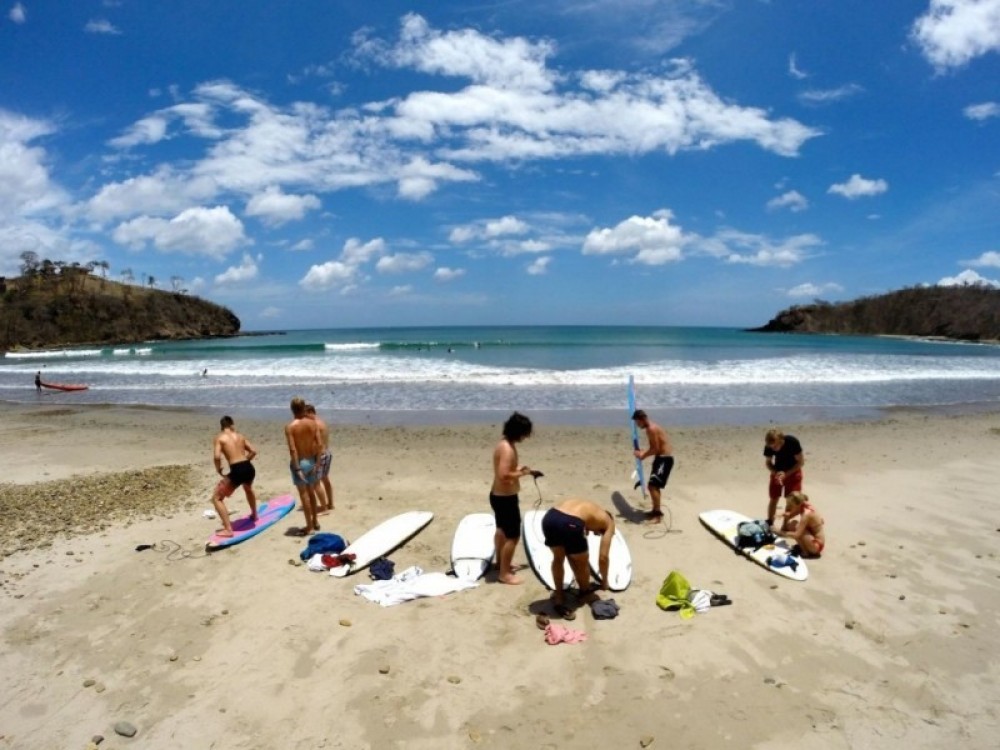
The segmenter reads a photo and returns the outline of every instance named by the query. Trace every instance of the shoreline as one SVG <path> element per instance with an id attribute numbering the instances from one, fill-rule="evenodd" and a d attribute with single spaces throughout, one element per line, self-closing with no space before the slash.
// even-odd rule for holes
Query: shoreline
<path id="1" fill-rule="evenodd" d="M 678 462 L 664 495 L 671 526 L 634 524 L 622 510 L 649 506 L 631 486 L 631 435 L 625 419 L 611 427 L 543 425 L 519 447 L 522 462 L 546 472 L 543 480 L 521 484 L 521 511 L 573 497 L 589 498 L 611 510 L 633 556 L 633 584 L 612 596 L 622 609 L 615 620 L 596 620 L 585 606 L 565 626 L 588 634 L 585 644 L 547 646 L 534 615 L 552 611 L 548 593 L 527 568 L 520 587 L 485 580 L 475 589 L 383 608 L 354 594 L 353 586 L 371 582 L 363 571 L 343 580 L 308 571 L 298 560 L 304 541 L 287 533 L 302 522 L 298 512 L 246 543 L 206 556 L 203 545 L 218 523 L 203 516 L 216 480 L 210 449 L 221 414 L 153 407 L 0 406 L 0 444 L 8 467 L 3 481 L 52 517 L 50 543 L 0 557 L 0 667 L 6 679 L 0 706 L 0 748 L 81 747 L 97 733 L 111 749 L 125 746 L 112 732 L 116 721 L 132 722 L 144 747 L 311 748 L 580 748 L 606 744 L 693 747 L 848 748 L 933 748 L 960 739 L 963 748 L 993 748 L 1000 726 L 1000 662 L 994 654 L 1000 607 L 997 564 L 1000 421 L 995 413 L 960 415 L 895 412 L 877 420 L 781 424 L 801 440 L 807 456 L 805 490 L 826 518 L 828 547 L 804 584 L 785 580 L 732 553 L 697 521 L 700 511 L 725 507 L 757 517 L 766 507 L 762 425 L 667 426 Z M 414 508 L 434 511 L 433 523 L 389 556 L 399 573 L 414 564 L 429 572 L 447 571 L 453 530 L 464 514 L 489 511 L 490 458 L 500 424 L 346 425 L 331 421 L 336 510 L 320 519 L 324 529 L 352 540 L 386 518 Z M 258 449 L 256 489 L 261 500 L 293 491 L 281 425 L 236 414 L 237 427 Z M 727 594 L 735 603 L 685 620 L 653 603 L 669 571 L 680 570 L 694 586 Z M 64 535 L 63 524 L 87 510 L 102 514 L 111 494 L 123 515 L 86 534 Z M 227 503 L 233 513 L 247 512 L 241 491 Z M 138 483 L 164 480 L 154 488 L 119 481 L 139 471 Z M 522 544 L 514 562 L 526 562 Z"/>

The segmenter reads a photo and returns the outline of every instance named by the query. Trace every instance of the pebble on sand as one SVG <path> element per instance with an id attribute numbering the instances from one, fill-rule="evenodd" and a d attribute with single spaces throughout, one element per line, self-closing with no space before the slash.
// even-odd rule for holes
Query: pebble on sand
<path id="1" fill-rule="evenodd" d="M 89 678 L 84 680 L 82 684 L 84 688 L 88 688 L 91 687 L 96 684 L 96 680 L 94 679 L 89 679 Z"/>
<path id="2" fill-rule="evenodd" d="M 135 736 L 138 730 L 134 725 L 126 721 L 119 721 L 114 726 L 114 730 L 119 736 L 131 737 Z"/>

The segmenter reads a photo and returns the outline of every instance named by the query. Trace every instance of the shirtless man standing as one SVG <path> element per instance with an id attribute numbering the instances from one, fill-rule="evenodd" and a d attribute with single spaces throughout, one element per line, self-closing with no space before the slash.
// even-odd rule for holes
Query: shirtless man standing
<path id="1" fill-rule="evenodd" d="M 213 447 L 213 458 L 216 470 L 221 478 L 216 487 L 212 499 L 213 504 L 223 524 L 223 529 L 216 532 L 219 537 L 232 537 L 234 533 L 225 500 L 234 493 L 237 488 L 242 486 L 250 509 L 250 516 L 253 521 L 257 521 L 256 498 L 252 485 L 255 478 L 255 469 L 251 462 L 257 456 L 257 451 L 245 437 L 234 429 L 234 420 L 229 416 L 225 416 L 220 419 L 221 432 L 215 437 Z M 223 456 L 229 467 L 228 475 L 223 474 L 222 465 Z"/>
<path id="2" fill-rule="evenodd" d="M 609 512 L 592 502 L 580 499 L 568 499 L 548 510 L 543 517 L 542 524 L 545 545 L 553 552 L 552 575 L 555 586 L 553 597 L 556 612 L 565 619 L 574 619 L 574 613 L 566 606 L 564 588 L 564 561 L 568 559 L 581 593 L 583 603 L 590 603 L 596 599 L 595 589 L 607 590 L 610 547 L 615 531 L 615 523 Z M 590 583 L 589 548 L 586 538 L 587 532 L 601 535 L 599 558 L 600 582 L 593 587 Z"/>
<path id="3" fill-rule="evenodd" d="M 318 498 L 319 502 L 317 510 L 318 513 L 324 513 L 334 510 L 334 496 L 332 484 L 329 478 L 329 474 L 332 462 L 332 455 L 329 449 L 329 428 L 326 422 L 318 417 L 315 406 L 307 403 L 306 408 L 307 417 L 315 421 L 319 428 L 322 451 L 319 456 L 318 472 L 322 486 L 323 498 Z"/>
<path id="4" fill-rule="evenodd" d="M 493 456 L 494 477 L 489 498 L 496 520 L 495 555 L 499 571 L 497 581 L 507 584 L 519 584 L 523 581 L 513 573 L 512 559 L 521 533 L 521 516 L 519 506 L 520 477 L 534 474 L 530 468 L 519 464 L 517 444 L 531 436 L 532 424 L 529 418 L 515 411 L 505 423 L 502 432 L 503 436 L 494 449 Z"/>
<path id="5" fill-rule="evenodd" d="M 638 426 L 646 432 L 648 448 L 644 451 L 638 449 L 634 450 L 634 457 L 640 460 L 653 456 L 653 461 L 647 486 L 652 503 L 652 510 L 646 514 L 650 523 L 659 523 L 663 517 L 663 513 L 661 509 L 661 491 L 665 488 L 674 464 L 670 442 L 666 432 L 662 427 L 651 421 L 644 410 L 638 409 L 633 413 L 632 418 Z"/>
<path id="6" fill-rule="evenodd" d="M 320 530 L 316 513 L 317 506 L 315 488 L 319 481 L 317 461 L 322 448 L 318 423 L 307 417 L 305 401 L 299 397 L 294 397 L 289 404 L 294 418 L 284 429 L 290 455 L 290 469 L 293 482 L 298 491 L 305 517 L 305 527 L 301 532 L 304 536 Z"/>

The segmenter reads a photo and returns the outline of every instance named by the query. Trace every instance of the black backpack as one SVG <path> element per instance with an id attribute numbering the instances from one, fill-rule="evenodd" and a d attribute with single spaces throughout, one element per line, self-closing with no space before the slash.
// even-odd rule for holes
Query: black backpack
<path id="1" fill-rule="evenodd" d="M 748 548 L 755 550 L 763 546 L 774 542 L 775 536 L 766 521 L 760 520 L 753 520 L 740 523 L 737 528 L 737 535 L 735 540 L 735 544 L 737 552 L 741 551 Z"/>

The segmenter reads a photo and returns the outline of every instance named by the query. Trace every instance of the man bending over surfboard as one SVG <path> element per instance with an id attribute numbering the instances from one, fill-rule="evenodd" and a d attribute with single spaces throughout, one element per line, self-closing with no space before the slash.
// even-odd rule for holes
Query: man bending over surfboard
<path id="1" fill-rule="evenodd" d="M 650 523 L 659 523 L 663 517 L 663 513 L 661 509 L 661 491 L 665 488 L 674 465 L 674 461 L 670 442 L 666 432 L 661 426 L 651 421 L 645 411 L 641 409 L 637 409 L 632 416 L 633 421 L 646 432 L 648 447 L 645 451 L 634 449 L 634 457 L 640 460 L 653 456 L 653 461 L 647 486 L 652 503 L 652 510 L 645 514 Z"/>
<path id="2" fill-rule="evenodd" d="M 300 533 L 307 535 L 320 530 L 316 514 L 317 508 L 315 487 L 319 481 L 317 461 L 322 449 L 319 427 L 315 421 L 306 417 L 306 403 L 301 397 L 295 397 L 289 402 L 294 419 L 284 428 L 290 455 L 290 469 L 293 482 L 298 491 L 305 516 L 306 526 Z"/>
<path id="3" fill-rule="evenodd" d="M 242 486 L 249 506 L 252 520 L 257 521 L 256 498 L 252 485 L 255 478 L 255 470 L 251 462 L 257 456 L 257 451 L 245 437 L 235 430 L 233 419 L 229 416 L 223 416 L 220 421 L 221 431 L 214 439 L 213 448 L 213 458 L 216 470 L 221 478 L 214 491 L 212 502 L 223 524 L 223 529 L 217 532 L 218 537 L 232 537 L 234 533 L 225 500 L 234 493 L 237 488 Z M 222 460 L 224 456 L 229 467 L 228 476 L 222 473 Z"/>
<path id="4" fill-rule="evenodd" d="M 495 556 L 499 570 L 498 581 L 507 584 L 519 584 L 523 581 L 514 574 L 512 563 L 514 553 L 521 534 L 521 517 L 519 503 L 520 477 L 533 474 L 530 468 L 519 464 L 517 444 L 531 436 L 532 424 L 529 418 L 515 411 L 503 425 L 502 438 L 495 447 L 493 454 L 494 477 L 489 498 L 496 519 Z"/>
<path id="5" fill-rule="evenodd" d="M 552 573 L 554 585 L 553 600 L 557 614 L 571 620 L 575 615 L 565 604 L 564 581 L 564 560 L 568 560 L 580 590 L 583 602 L 588 604 L 598 598 L 594 592 L 597 588 L 607 590 L 611 543 L 615 532 L 615 523 L 609 512 L 592 502 L 580 499 L 568 499 L 546 511 L 541 522 L 545 545 L 553 552 Z M 592 587 L 590 583 L 589 549 L 586 537 L 587 532 L 601 535 L 599 562 L 600 582 Z"/>

